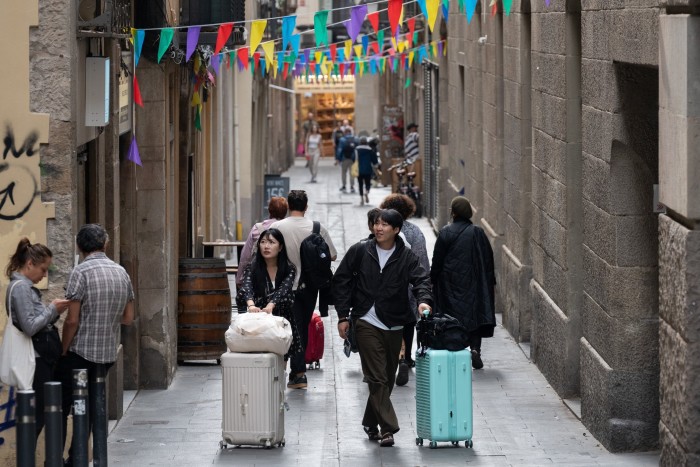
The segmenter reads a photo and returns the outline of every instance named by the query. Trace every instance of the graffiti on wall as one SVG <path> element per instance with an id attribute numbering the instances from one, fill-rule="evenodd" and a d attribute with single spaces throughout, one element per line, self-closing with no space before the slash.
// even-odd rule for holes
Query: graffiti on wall
<path id="1" fill-rule="evenodd" d="M 12 128 L 9 124 L 6 128 L 6 134 L 3 140 L 4 148 L 0 165 L 0 220 L 10 221 L 22 218 L 30 210 L 35 199 L 39 194 L 39 183 L 29 168 L 20 164 L 13 164 L 14 160 L 24 157 L 29 158 L 33 156 L 37 150 L 35 146 L 38 140 L 38 133 L 34 130 L 27 136 L 21 145 L 17 148 Z"/>
<path id="2" fill-rule="evenodd" d="M 16 403 L 15 396 L 15 391 L 13 387 L 8 387 L 0 386 L 0 400 L 5 400 L 5 393 L 7 398 L 4 402 L 0 403 L 0 446 L 5 444 L 4 432 L 9 429 L 15 427 L 16 423 L 15 410 Z"/>

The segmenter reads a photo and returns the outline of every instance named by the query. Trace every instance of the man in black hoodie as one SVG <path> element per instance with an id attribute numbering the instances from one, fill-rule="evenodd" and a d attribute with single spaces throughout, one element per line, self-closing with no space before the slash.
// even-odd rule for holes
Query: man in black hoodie
<path id="1" fill-rule="evenodd" d="M 415 321 L 415 315 L 409 306 L 406 291 L 411 283 L 420 311 L 431 310 L 432 296 L 428 272 L 422 267 L 418 258 L 404 243 L 398 235 L 403 224 L 402 216 L 392 208 L 380 212 L 374 223 L 374 237 L 353 245 L 344 257 L 333 278 L 335 305 L 339 320 L 338 329 L 341 338 L 346 339 L 351 311 L 363 371 L 370 391 L 362 423 L 365 431 L 371 440 L 378 440 L 381 446 L 392 446 L 394 442 L 393 434 L 399 431 L 398 420 L 390 399 L 394 384 L 404 325 Z"/>

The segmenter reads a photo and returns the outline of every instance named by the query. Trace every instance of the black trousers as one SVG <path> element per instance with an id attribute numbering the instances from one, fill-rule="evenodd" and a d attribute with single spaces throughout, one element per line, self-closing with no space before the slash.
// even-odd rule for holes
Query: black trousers
<path id="1" fill-rule="evenodd" d="M 472 333 L 469 337 L 469 346 L 471 350 L 475 350 L 476 351 L 480 354 L 481 353 L 481 349 L 482 337 L 481 337 L 475 334 L 477 333 Z"/>
<path id="2" fill-rule="evenodd" d="M 367 193 L 369 193 L 371 185 L 371 174 L 367 174 L 369 175 L 360 175 L 356 178 L 358 178 L 359 193 L 362 197 L 364 192 L 363 189 L 363 183 L 364 185 L 364 189 L 365 189 Z"/>
<path id="3" fill-rule="evenodd" d="M 94 383 L 96 379 L 97 368 L 101 366 L 105 368 L 105 375 L 114 362 L 102 364 L 89 361 L 74 352 L 68 352 L 66 355 L 61 357 L 56 366 L 55 375 L 57 380 L 61 382 L 62 389 L 63 440 L 64 448 L 66 440 L 67 418 L 72 408 L 73 402 L 72 391 L 73 373 L 74 369 L 88 369 L 88 383 Z M 97 400 L 93 391 L 88 391 L 88 403 L 89 435 L 93 430 L 95 409 Z"/>
<path id="4" fill-rule="evenodd" d="M 308 331 L 309 325 L 316 303 L 318 292 L 317 290 L 307 287 L 296 290 L 293 308 L 293 313 L 297 326 L 301 342 L 301 353 L 293 355 L 290 359 L 290 377 L 299 373 L 305 373 L 306 369 L 305 357 L 305 353 L 308 341 Z"/>

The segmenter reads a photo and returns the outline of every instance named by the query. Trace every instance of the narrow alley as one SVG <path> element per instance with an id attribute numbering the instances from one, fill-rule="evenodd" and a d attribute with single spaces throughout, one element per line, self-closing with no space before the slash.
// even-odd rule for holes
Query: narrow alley
<path id="1" fill-rule="evenodd" d="M 494 338 L 485 340 L 483 350 L 485 369 L 474 372 L 474 448 L 454 447 L 448 443 L 440 443 L 437 449 L 416 446 L 414 374 L 405 387 L 395 387 L 392 398 L 401 426 L 394 448 L 381 448 L 365 436 L 360 423 L 367 395 L 357 353 L 345 358 L 336 329 L 337 318 L 331 309 L 329 318 L 324 318 L 326 346 L 320 370 L 308 372 L 309 386 L 307 390 L 286 390 L 289 409 L 285 416 L 286 447 L 270 449 L 247 447 L 220 450 L 222 401 L 221 370 L 214 362 L 190 363 L 179 367 L 172 384 L 168 390 L 140 390 L 109 437 L 110 464 L 128 466 L 164 465 L 190 467 L 210 465 L 260 466 L 440 466 L 472 465 L 495 466 L 531 466 L 554 465 L 579 466 L 658 466 L 659 452 L 612 454 L 601 446 L 557 395 L 536 367 L 502 327 L 498 325 Z M 389 188 L 372 188 L 369 206 L 360 206 L 358 194 L 339 194 L 340 170 L 328 160 L 322 161 L 319 171 L 319 183 L 311 184 L 303 159 L 298 161 L 285 175 L 290 177 L 290 188 L 307 190 L 310 202 L 307 216 L 328 226 L 341 258 L 346 249 L 366 234 L 366 210 L 377 205 L 391 192 Z M 410 219 L 422 228 L 431 254 L 435 235 L 424 219 Z"/>

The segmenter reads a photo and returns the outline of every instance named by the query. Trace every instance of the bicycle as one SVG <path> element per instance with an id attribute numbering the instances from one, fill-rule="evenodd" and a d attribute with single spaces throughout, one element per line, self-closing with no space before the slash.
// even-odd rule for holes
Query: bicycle
<path id="1" fill-rule="evenodd" d="M 422 194 L 419 187 L 414 183 L 416 173 L 415 171 L 407 172 L 406 166 L 407 167 L 413 164 L 403 161 L 393 165 L 386 170 L 391 171 L 395 170 L 398 177 L 397 192 L 409 196 L 414 202 L 416 206 L 416 210 L 414 216 L 418 218 L 422 217 Z"/>

